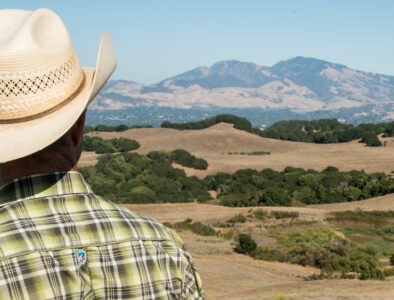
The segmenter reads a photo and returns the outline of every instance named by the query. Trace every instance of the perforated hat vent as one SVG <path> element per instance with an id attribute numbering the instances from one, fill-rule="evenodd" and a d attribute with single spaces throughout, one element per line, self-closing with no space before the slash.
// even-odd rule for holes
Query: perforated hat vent
<path id="1" fill-rule="evenodd" d="M 62 21 L 58 18 L 51 18 L 50 24 L 43 24 L 43 18 L 37 18 L 35 14 L 26 16 L 26 23 L 31 22 L 34 27 L 49 25 L 45 39 L 39 39 L 29 36 L 25 40 L 26 44 L 30 43 L 31 50 L 22 52 L 18 40 L 21 33 L 26 34 L 16 26 L 3 26 L 2 34 L 10 36 L 7 41 L 10 45 L 0 59 L 0 120 L 8 120 L 21 119 L 40 114 L 57 106 L 68 99 L 79 87 L 83 80 L 83 72 L 80 66 L 67 32 L 63 30 L 54 30 L 54 24 Z M 53 14 L 53 12 L 44 10 L 43 14 Z M 0 15 L 0 26 L 2 21 L 2 15 Z M 15 35 L 8 35 L 11 31 Z"/>

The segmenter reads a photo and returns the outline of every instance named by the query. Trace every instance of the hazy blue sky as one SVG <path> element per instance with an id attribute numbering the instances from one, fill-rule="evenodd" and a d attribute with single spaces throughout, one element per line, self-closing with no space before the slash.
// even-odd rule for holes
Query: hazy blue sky
<path id="1" fill-rule="evenodd" d="M 124 1 L 78 0 L 50 1 L 14 0 L 9 2 L 5 8 L 2 0 L 1 8 L 35 9 L 41 7 L 47 7 L 55 11 L 62 19 L 68 29 L 82 66 L 94 66 L 100 34 L 104 31 L 109 31 L 112 35 L 118 59 L 118 67 L 112 78 L 136 81 L 142 83 L 152 83 L 199 66 L 208 66 L 220 60 L 235 59 L 270 66 L 281 60 L 285 60 L 297 56 L 313 57 L 343 64 L 356 69 L 394 75 L 394 0 L 339 0 L 316 0 L 312 1 L 282 0 L 194 0 L 173 1 L 159 0 Z"/>

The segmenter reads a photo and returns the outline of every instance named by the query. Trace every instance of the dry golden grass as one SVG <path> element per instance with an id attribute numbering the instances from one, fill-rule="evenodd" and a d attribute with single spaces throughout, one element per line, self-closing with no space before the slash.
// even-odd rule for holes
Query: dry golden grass
<path id="1" fill-rule="evenodd" d="M 339 144 L 317 144 L 286 141 L 264 138 L 233 128 L 231 124 L 221 123 L 206 129 L 200 130 L 188 130 L 182 131 L 173 129 L 157 128 L 149 128 L 133 129 L 122 132 L 97 132 L 89 134 L 102 137 L 106 139 L 117 137 L 124 137 L 137 140 L 142 146 L 136 151 L 143 154 L 155 150 L 164 150 L 168 151 L 180 148 L 184 149 L 199 157 L 206 159 L 210 166 L 204 171 L 184 168 L 187 174 L 202 177 L 219 172 L 225 172 L 232 173 L 239 169 L 250 168 L 258 169 L 271 168 L 275 170 L 282 170 L 288 166 L 298 167 L 309 169 L 321 170 L 330 165 L 345 171 L 355 169 L 370 172 L 384 172 L 388 174 L 394 171 L 394 138 L 384 138 L 387 143 L 387 147 L 368 147 L 355 141 Z M 96 155 L 91 153 L 83 153 L 80 163 L 81 167 L 95 163 Z M 251 152 L 254 151 L 263 151 L 270 152 L 270 155 L 253 156 L 243 155 L 229 155 L 228 152 Z"/>
<path id="2" fill-rule="evenodd" d="M 349 143 L 321 145 L 305 143 L 291 142 L 263 138 L 235 129 L 230 124 L 219 124 L 203 130 L 185 131 L 152 128 L 134 129 L 119 133 L 91 133 L 105 138 L 124 137 L 137 140 L 142 146 L 136 152 L 145 153 L 155 150 L 172 150 L 181 148 L 207 160 L 209 164 L 208 170 L 204 171 L 184 168 L 187 174 L 202 177 L 219 172 L 232 173 L 239 169 L 248 168 L 258 169 L 269 168 L 280 170 L 288 166 L 317 169 L 321 170 L 330 165 L 345 171 L 356 169 L 371 172 L 384 172 L 388 174 L 394 171 L 394 138 L 386 138 L 387 147 L 370 148 L 355 141 Z M 208 299 L 310 299 L 394 299 L 394 280 L 379 281 L 335 280 L 305 281 L 304 277 L 320 271 L 318 269 L 284 263 L 260 261 L 233 252 L 231 242 L 218 237 L 203 237 L 187 232 L 179 232 L 180 235 L 190 250 L 201 275 Z M 193 203 L 170 204 L 124 205 L 130 209 L 163 222 L 178 222 L 187 218 L 213 225 L 225 221 L 239 213 L 246 214 L 252 208 L 235 208 Z M 331 211 L 360 209 L 367 210 L 385 210 L 394 209 L 394 194 L 357 202 L 299 207 L 263 207 L 267 210 L 299 211 L 301 220 L 321 222 Z M 258 243 L 267 244 L 272 242 L 259 234 L 265 229 L 257 229 L 254 222 L 239 225 L 243 232 L 253 232 Z M 83 153 L 80 166 L 91 165 L 96 162 L 97 155 L 92 153 Z M 253 151 L 269 151 L 271 155 L 256 156 L 238 155 L 228 155 L 227 152 L 251 152 Z"/>
<path id="3" fill-rule="evenodd" d="M 305 281 L 305 277 L 321 271 L 315 268 L 276 262 L 271 262 L 255 260 L 247 256 L 235 253 L 231 250 L 236 244 L 219 237 L 203 237 L 184 231 L 179 233 L 192 254 L 198 270 L 202 278 L 208 299 L 341 299 L 394 299 L 394 280 L 390 279 L 386 281 L 333 280 Z M 143 215 L 148 215 L 162 222 L 178 222 L 188 218 L 208 224 L 214 225 L 220 222 L 224 223 L 230 218 L 239 213 L 246 215 L 250 209 L 256 209 L 255 207 L 239 208 L 232 208 L 213 205 L 192 203 L 181 203 L 179 204 L 164 204 L 126 205 L 126 207 Z M 301 207 L 263 207 L 267 211 L 275 210 L 298 211 L 300 215 L 299 219 L 309 221 L 314 220 L 318 222 L 302 225 L 316 229 L 330 212 L 338 210 L 338 206 L 342 208 L 342 204 L 330 204 L 328 205 Z M 393 209 L 393 196 L 388 196 L 356 202 L 358 206 L 350 206 L 345 209 L 355 209 L 359 207 L 366 209 Z M 244 224 L 238 224 L 236 229 L 253 234 L 254 239 L 261 245 L 268 245 L 274 242 L 263 237 L 265 228 L 259 229 L 255 226 L 257 221 L 249 221 Z M 278 224 L 284 220 L 277 220 Z M 289 230 L 293 227 L 285 227 Z"/>

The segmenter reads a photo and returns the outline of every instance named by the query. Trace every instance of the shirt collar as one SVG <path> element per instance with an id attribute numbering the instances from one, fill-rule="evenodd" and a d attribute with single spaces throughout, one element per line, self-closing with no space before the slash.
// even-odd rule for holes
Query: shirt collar
<path id="1" fill-rule="evenodd" d="M 0 187 L 0 205 L 12 201 L 24 199 L 30 199 L 73 194 L 93 193 L 92 191 L 85 181 L 83 177 L 79 172 L 70 171 L 68 172 L 57 172 L 45 174 L 34 175 L 20 178 L 10 182 Z"/>

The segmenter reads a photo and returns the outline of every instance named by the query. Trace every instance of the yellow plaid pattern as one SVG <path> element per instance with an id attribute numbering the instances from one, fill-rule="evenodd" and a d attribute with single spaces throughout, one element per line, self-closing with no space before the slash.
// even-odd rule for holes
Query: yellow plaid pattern
<path id="1" fill-rule="evenodd" d="M 63 172 L 27 177 L 16 180 L 0 188 L 0 299 L 49 299 L 62 300 L 87 299 L 205 299 L 200 278 L 194 266 L 191 258 L 177 234 L 156 221 L 139 215 L 93 194 L 81 175 L 77 172 Z M 78 259 L 77 254 L 80 250 L 86 253 L 86 262 Z"/>

